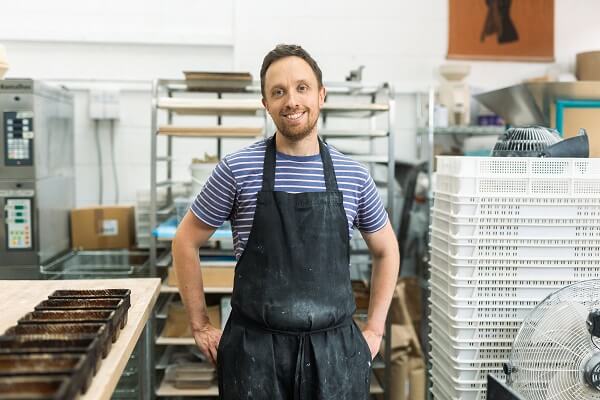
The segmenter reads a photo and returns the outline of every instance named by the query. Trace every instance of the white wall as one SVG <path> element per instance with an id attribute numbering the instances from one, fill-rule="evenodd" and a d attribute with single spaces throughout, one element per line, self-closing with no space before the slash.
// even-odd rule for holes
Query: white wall
<path id="1" fill-rule="evenodd" d="M 391 81 L 398 91 L 396 127 L 398 159 L 415 160 L 415 90 L 423 90 L 436 81 L 435 68 L 444 62 L 447 44 L 447 0 L 372 0 L 367 2 L 356 0 L 305 1 L 296 3 L 279 0 L 245 1 L 240 0 L 202 1 L 193 0 L 117 2 L 113 0 L 78 2 L 67 0 L 49 2 L 24 0 L 3 4 L 0 42 L 6 46 L 11 68 L 7 77 L 29 77 L 64 83 L 76 94 L 76 163 L 77 205 L 94 204 L 98 198 L 96 149 L 92 123 L 88 117 L 88 89 L 95 87 L 115 87 L 121 90 L 121 118 L 116 127 L 116 155 L 119 173 L 121 204 L 134 202 L 136 190 L 149 187 L 150 121 L 149 81 L 155 77 L 179 78 L 183 69 L 212 70 L 248 70 L 257 78 L 263 55 L 278 43 L 300 43 L 318 60 L 327 81 L 339 81 L 359 65 L 366 65 L 362 80 L 369 82 Z M 596 19 L 600 12 L 600 3 L 596 0 L 555 0 L 555 45 L 556 65 L 565 70 L 572 70 L 576 52 L 600 48 L 600 26 Z M 473 66 L 468 81 L 475 87 L 490 89 L 513 84 L 525 78 L 543 75 L 552 64 L 505 62 L 467 62 Z M 105 201 L 111 202 L 113 197 L 106 125 L 101 128 L 105 178 Z M 180 171 L 184 170 L 192 155 L 202 156 L 206 142 L 193 141 L 181 143 L 182 158 Z M 28 29 L 22 29 L 21 20 L 29 20 Z"/>

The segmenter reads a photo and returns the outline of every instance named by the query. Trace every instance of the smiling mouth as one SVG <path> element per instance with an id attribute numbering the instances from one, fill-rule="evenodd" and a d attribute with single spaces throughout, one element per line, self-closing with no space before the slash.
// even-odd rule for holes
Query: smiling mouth
<path id="1" fill-rule="evenodd" d="M 296 112 L 298 113 L 288 114 L 284 115 L 285 118 L 291 121 L 297 120 L 302 117 L 305 113 L 306 112 Z"/>

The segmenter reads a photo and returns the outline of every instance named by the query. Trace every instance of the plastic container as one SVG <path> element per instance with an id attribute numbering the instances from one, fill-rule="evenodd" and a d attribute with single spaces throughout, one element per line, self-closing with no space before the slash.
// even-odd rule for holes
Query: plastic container
<path id="1" fill-rule="evenodd" d="M 458 238 L 469 238 L 528 239 L 550 239 L 554 238 L 589 239 L 600 239 L 600 218 L 591 217 L 567 218 L 559 218 L 556 213 L 552 214 L 552 218 L 544 217 L 536 218 L 496 216 L 462 216 L 452 215 L 433 207 L 431 216 L 432 220 L 431 230 Z"/>
<path id="2" fill-rule="evenodd" d="M 452 257 L 433 247 L 431 253 L 431 263 L 435 264 L 445 270 L 448 275 L 457 278 L 492 279 L 534 280 L 543 277 L 548 280 L 579 280 L 592 279 L 600 277 L 600 273 L 597 260 L 590 259 L 580 260 L 547 260 L 499 259 L 459 258 Z"/>
<path id="3" fill-rule="evenodd" d="M 600 179 L 600 158 L 564 158 L 508 157 L 504 158 L 498 157 L 478 157 L 436 156 L 436 162 L 437 168 L 435 173 L 453 176 L 482 177 L 519 177 L 526 178 L 530 177 L 541 178 L 577 178 Z"/>
<path id="4" fill-rule="evenodd" d="M 456 258 L 498 258 L 551 260 L 564 259 L 600 259 L 600 239 L 571 239 L 567 238 L 541 239 L 512 239 L 484 238 L 454 238 L 434 230 L 431 239 L 431 247 Z"/>
<path id="5" fill-rule="evenodd" d="M 575 198 L 503 197 L 496 197 L 458 196 L 437 192 L 434 199 L 434 208 L 450 215 L 466 217 L 470 216 L 495 217 L 546 218 L 549 214 L 555 217 L 576 218 L 584 218 L 593 217 L 600 218 L 600 198 Z"/>
<path id="6" fill-rule="evenodd" d="M 487 374 L 492 373 L 501 378 L 502 379 L 506 379 L 502 369 L 502 362 L 495 362 L 487 364 L 489 367 L 478 368 L 476 367 L 459 367 L 443 354 L 439 352 L 432 350 L 431 355 L 432 357 L 441 368 L 445 369 L 450 377 L 460 381 L 475 381 L 484 383 L 487 379 Z M 469 365 L 467 364 L 461 363 L 460 365 Z"/>
<path id="7" fill-rule="evenodd" d="M 439 322 L 441 326 L 449 326 L 453 324 L 461 327 L 470 328 L 484 327 L 491 328 L 493 327 L 501 329 L 506 328 L 520 328 L 523 320 L 522 319 L 512 318 L 501 319 L 497 318 L 485 318 L 473 319 L 452 317 L 447 315 L 441 306 L 436 303 L 430 302 L 431 319 L 435 319 Z"/>

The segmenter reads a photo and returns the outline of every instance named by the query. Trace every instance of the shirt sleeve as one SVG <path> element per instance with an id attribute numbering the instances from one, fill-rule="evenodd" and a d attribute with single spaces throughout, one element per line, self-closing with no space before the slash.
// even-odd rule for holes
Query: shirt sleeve
<path id="1" fill-rule="evenodd" d="M 225 159 L 221 160 L 208 179 L 200 192 L 196 197 L 190 208 L 193 214 L 204 223 L 217 228 L 221 226 L 231 215 L 235 200 L 236 190 L 236 182 L 231 170 Z"/>
<path id="2" fill-rule="evenodd" d="M 376 186 L 371 176 L 367 175 L 364 183 L 359 192 L 357 212 L 354 224 L 361 232 L 372 233 L 381 229 L 387 224 L 388 216 Z"/>

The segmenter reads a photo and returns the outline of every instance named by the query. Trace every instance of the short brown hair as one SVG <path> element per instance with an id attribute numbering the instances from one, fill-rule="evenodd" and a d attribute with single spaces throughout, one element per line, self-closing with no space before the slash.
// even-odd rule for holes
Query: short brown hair
<path id="1" fill-rule="evenodd" d="M 298 45 L 279 44 L 264 57 L 260 72 L 261 92 L 264 99 L 265 95 L 265 78 L 267 70 L 272 63 L 283 58 L 293 56 L 298 57 L 307 62 L 315 74 L 320 89 L 323 85 L 322 78 L 322 72 L 317 63 L 309 54 L 308 52 Z"/>

